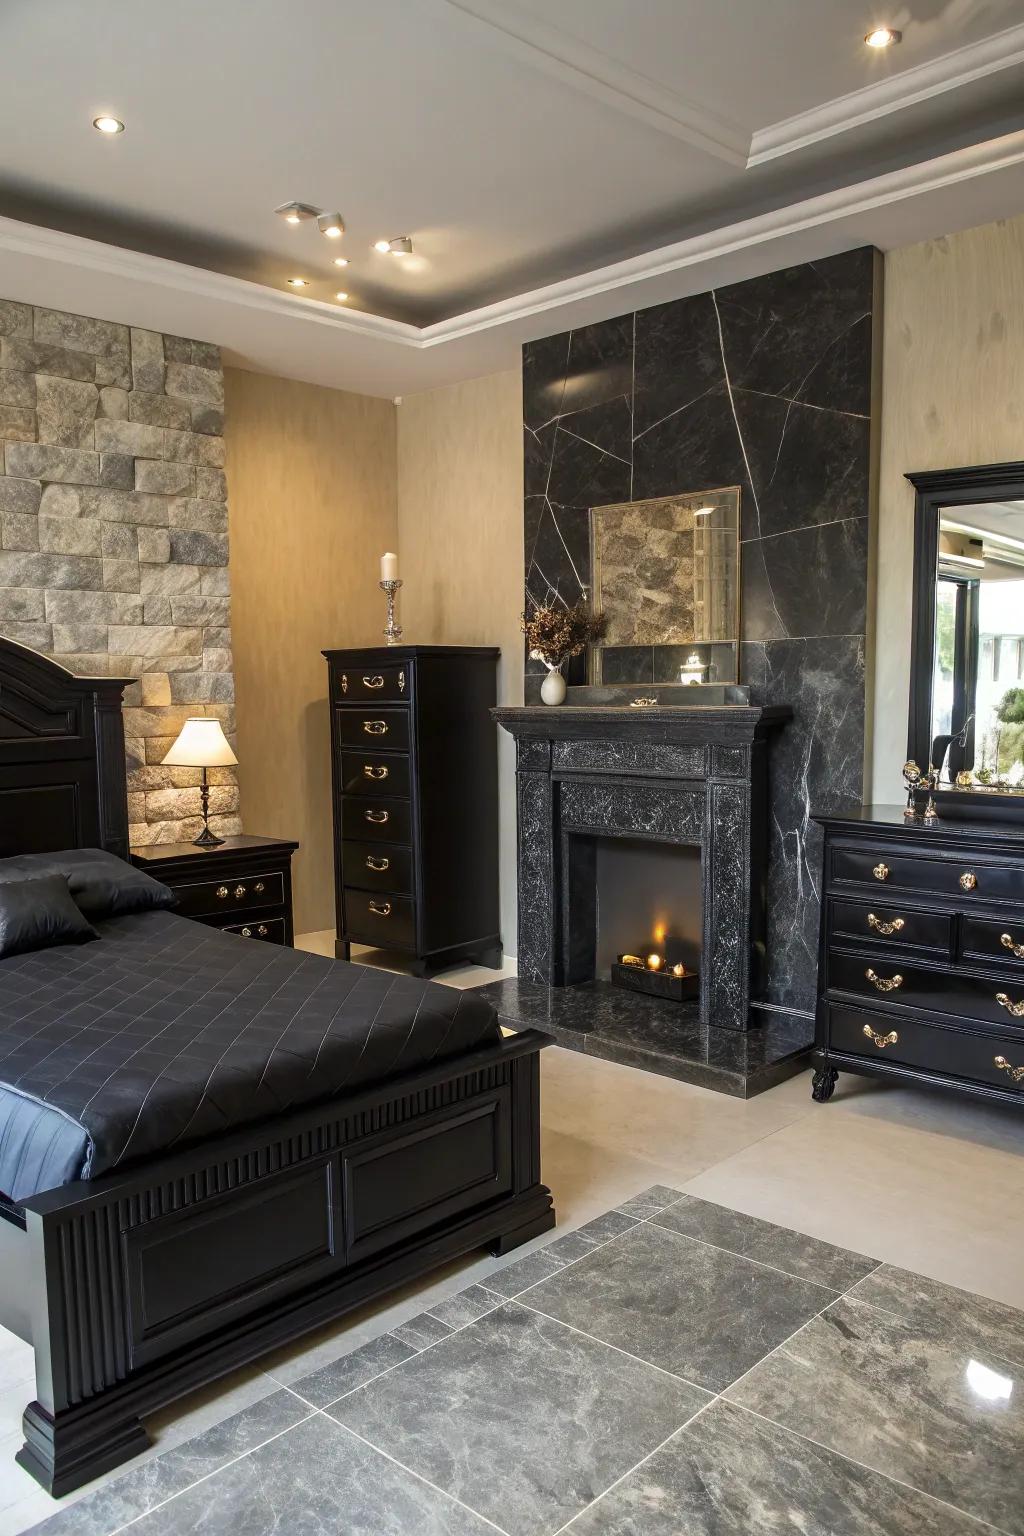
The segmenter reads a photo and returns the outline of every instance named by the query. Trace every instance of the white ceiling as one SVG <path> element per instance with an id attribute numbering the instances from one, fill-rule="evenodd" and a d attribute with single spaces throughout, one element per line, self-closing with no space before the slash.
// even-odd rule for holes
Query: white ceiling
<path id="1" fill-rule="evenodd" d="M 524 339 L 870 240 L 885 248 L 1024 209 L 1024 0 L 797 0 L 289 0 L 4 0 L 0 19 L 0 293 L 218 340 L 243 364 L 339 386 L 393 395 L 512 364 Z M 341 243 L 275 218 L 273 208 L 291 197 L 342 212 L 348 229 Z M 882 54 L 864 48 L 863 33 L 882 20 L 903 30 L 903 44 Z M 413 258 L 380 257 L 372 240 L 402 233 L 414 237 Z M 123 117 L 128 131 L 108 140 L 89 126 L 101 110 Z M 285 279 L 310 277 L 309 297 L 295 296 Z M 329 260 L 341 251 L 352 263 L 340 274 Z M 332 296 L 342 286 L 351 296 L 344 309 Z"/>

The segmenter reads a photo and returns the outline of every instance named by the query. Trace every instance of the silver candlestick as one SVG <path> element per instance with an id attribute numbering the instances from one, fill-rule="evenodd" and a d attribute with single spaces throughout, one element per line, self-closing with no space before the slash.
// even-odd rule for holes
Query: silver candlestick
<path id="1" fill-rule="evenodd" d="M 403 584 L 401 578 L 392 580 L 382 580 L 378 583 L 386 595 L 387 607 L 387 622 L 384 632 L 387 645 L 394 646 L 399 644 L 402 636 L 402 628 L 396 621 L 396 613 L 395 604 L 398 590 Z"/>

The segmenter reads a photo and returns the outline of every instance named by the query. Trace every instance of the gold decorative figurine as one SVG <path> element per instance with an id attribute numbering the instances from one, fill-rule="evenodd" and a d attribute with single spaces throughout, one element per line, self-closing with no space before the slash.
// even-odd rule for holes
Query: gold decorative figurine
<path id="1" fill-rule="evenodd" d="M 910 820 L 916 819 L 917 815 L 915 800 L 915 789 L 921 783 L 922 777 L 921 770 L 915 761 L 911 759 L 905 762 L 902 769 L 902 775 L 907 786 L 907 803 L 904 813 L 905 819 Z"/>

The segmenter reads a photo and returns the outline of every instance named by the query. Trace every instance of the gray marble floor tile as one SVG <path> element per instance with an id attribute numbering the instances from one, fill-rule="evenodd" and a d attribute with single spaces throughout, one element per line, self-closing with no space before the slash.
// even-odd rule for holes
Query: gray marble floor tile
<path id="1" fill-rule="evenodd" d="M 843 1297 L 728 1391 L 728 1397 L 807 1437 L 983 1519 L 1016 1536 L 1024 1536 L 1024 1377 L 1020 1370 L 997 1355 L 943 1340 L 934 1328 L 905 1322 L 868 1304 Z"/>
<path id="2" fill-rule="evenodd" d="M 719 1205 L 685 1196 L 669 1208 L 650 1218 L 655 1224 L 706 1242 L 784 1271 L 789 1274 L 824 1285 L 838 1292 L 848 1289 L 876 1268 L 878 1261 Z"/>
<path id="3" fill-rule="evenodd" d="M 479 1285 L 471 1285 L 463 1291 L 449 1297 L 430 1308 L 430 1315 L 444 1323 L 451 1329 L 459 1329 L 500 1305 L 502 1298 Z"/>
<path id="4" fill-rule="evenodd" d="M 330 1413 L 362 1436 L 516 1536 L 533 1536 L 554 1531 L 678 1428 L 709 1399 L 702 1391 L 512 1303 L 498 1309 L 332 1407 Z"/>
<path id="5" fill-rule="evenodd" d="M 825 1306 L 835 1293 L 647 1223 L 528 1291 L 523 1303 L 713 1391 L 721 1391 Z"/>
<path id="6" fill-rule="evenodd" d="M 666 1207 L 683 1198 L 683 1192 L 664 1186 L 657 1185 L 648 1188 L 616 1208 L 616 1213 L 640 1220 L 647 1219 Z"/>
<path id="7" fill-rule="evenodd" d="M 636 1219 L 613 1209 L 578 1228 L 579 1233 L 599 1242 L 605 1242 L 626 1232 L 636 1225 Z"/>
<path id="8" fill-rule="evenodd" d="M 992 1352 L 1020 1366 L 1024 1366 L 1024 1311 L 944 1284 L 921 1275 L 884 1264 L 854 1288 L 850 1295 L 891 1313 L 905 1321 L 936 1329 L 958 1344 Z"/>
<path id="9" fill-rule="evenodd" d="M 283 1388 L 197 1436 L 143 1463 L 64 1508 L 33 1529 L 41 1536 L 107 1536 L 245 1453 L 285 1431 L 311 1415 L 310 1407 Z"/>
<path id="10" fill-rule="evenodd" d="M 487 1277 L 487 1287 L 507 1300 L 559 1271 L 565 1266 L 559 1260 L 548 1257 L 545 1250 L 541 1249 Z"/>
<path id="11" fill-rule="evenodd" d="M 315 1407 L 323 1407 L 416 1353 L 414 1347 L 387 1333 L 371 1341 L 330 1364 L 291 1384 L 291 1390 Z"/>
<path id="12" fill-rule="evenodd" d="M 947 1506 L 720 1401 L 704 1411 L 650 1459 L 584 1513 L 572 1526 L 573 1536 L 771 1536 L 931 1536 L 984 1536 L 985 1528 Z"/>
<path id="13" fill-rule="evenodd" d="M 574 1231 L 544 1246 L 543 1252 L 546 1256 L 559 1262 L 563 1265 L 570 1263 L 593 1252 L 597 1247 L 601 1246 L 602 1240 L 589 1237 L 581 1232 Z"/>
<path id="14" fill-rule="evenodd" d="M 493 1536 L 492 1527 L 393 1463 L 322 1415 L 318 1415 L 145 1516 L 132 1530 L 132 1536 Z"/>
<path id="15" fill-rule="evenodd" d="M 416 1350 L 421 1350 L 437 1342 L 452 1331 L 450 1326 L 424 1311 L 391 1330 L 391 1335 Z"/>

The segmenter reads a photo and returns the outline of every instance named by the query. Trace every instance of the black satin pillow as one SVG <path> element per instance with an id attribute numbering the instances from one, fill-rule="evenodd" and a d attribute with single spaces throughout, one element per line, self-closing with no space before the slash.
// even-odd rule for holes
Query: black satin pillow
<path id="1" fill-rule="evenodd" d="M 100 937 L 71 897 L 67 879 L 58 872 L 31 879 L 18 879 L 0 883 L 0 958 L 69 943 L 77 943 Z"/>
<path id="2" fill-rule="evenodd" d="M 85 916 L 95 921 L 138 912 L 172 906 L 177 899 L 173 891 L 137 868 L 104 849 L 84 848 L 41 854 L 22 855 L 0 860 L 0 882 L 20 881 L 58 873 L 66 878 L 72 898 Z"/>

